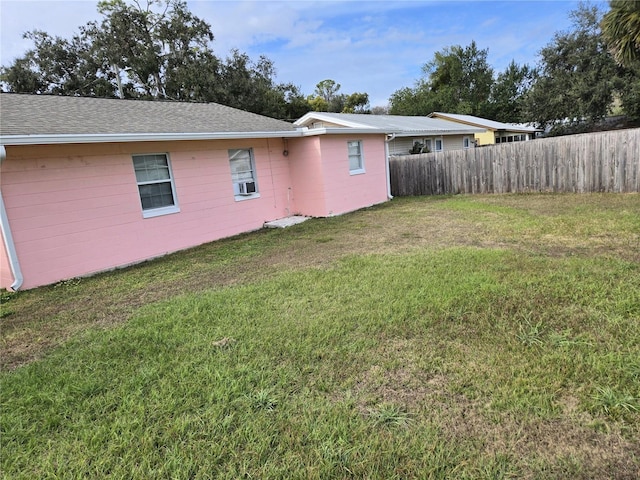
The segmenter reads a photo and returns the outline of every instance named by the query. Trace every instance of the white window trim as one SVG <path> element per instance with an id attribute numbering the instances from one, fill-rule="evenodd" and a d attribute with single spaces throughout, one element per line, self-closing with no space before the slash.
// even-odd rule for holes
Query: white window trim
<path id="1" fill-rule="evenodd" d="M 435 137 L 433 140 L 434 152 L 440 152 L 444 151 L 444 144 L 443 137 Z M 440 141 L 441 148 L 439 149 L 437 149 L 437 142 Z"/>
<path id="2" fill-rule="evenodd" d="M 142 200 L 138 189 L 138 197 L 142 211 L 143 218 L 151 218 L 180 212 L 176 191 L 174 178 L 172 170 L 170 155 L 166 152 L 158 152 L 154 153 L 132 154 L 132 164 L 134 167 L 134 179 L 135 177 L 135 166 L 133 163 L 133 158 L 137 156 L 154 155 L 163 155 L 166 157 L 169 174 L 169 181 L 174 202 L 174 205 L 150 209 L 145 210 L 142 206 Z M 136 178 L 136 187 L 142 184 L 161 183 L 159 182 L 137 182 Z"/>
<path id="3" fill-rule="evenodd" d="M 242 194 L 236 193 L 236 186 L 238 183 L 233 182 L 233 173 L 232 176 L 232 185 L 234 196 L 235 201 L 239 202 L 253 199 L 260 198 L 260 194 L 259 187 L 257 179 L 257 173 L 254 153 L 252 148 L 236 148 L 234 149 L 229 149 L 228 152 L 229 162 L 231 162 L 231 151 L 239 151 L 243 150 L 249 152 L 251 166 L 251 170 L 253 175 L 253 182 L 255 185 L 256 192 L 249 194 Z"/>
<path id="4" fill-rule="evenodd" d="M 463 139 L 463 149 L 470 149 L 472 145 L 471 138 L 468 136 L 464 136 Z M 466 147 L 465 145 L 466 142 Z"/>
<path id="5" fill-rule="evenodd" d="M 349 175 L 358 175 L 366 173 L 365 166 L 365 162 L 363 144 L 363 140 L 347 140 L 347 158 L 349 169 Z M 360 146 L 360 161 L 361 167 L 357 169 L 351 169 L 350 165 L 350 161 L 348 150 L 350 142 L 358 142 Z"/>

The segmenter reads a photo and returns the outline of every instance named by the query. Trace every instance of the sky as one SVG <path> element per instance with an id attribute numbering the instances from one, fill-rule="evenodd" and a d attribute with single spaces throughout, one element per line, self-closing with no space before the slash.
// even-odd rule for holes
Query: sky
<path id="1" fill-rule="evenodd" d="M 498 74 L 513 60 L 519 64 L 536 65 L 540 49 L 551 42 L 555 33 L 568 30 L 571 26 L 569 12 L 578 8 L 578 0 L 514 0 L 508 1 L 476 0 L 422 1 L 366 0 L 352 1 L 308 0 L 286 1 L 256 0 L 215 1 L 187 0 L 189 11 L 210 24 L 215 37 L 212 47 L 216 55 L 225 58 L 234 47 L 255 59 L 264 54 L 275 63 L 278 82 L 298 85 L 306 96 L 312 94 L 317 83 L 329 78 L 341 85 L 340 93 L 367 92 L 372 106 L 386 106 L 391 94 L 402 87 L 413 87 L 422 74 L 422 66 L 433 59 L 435 53 L 453 45 L 468 46 L 474 39 L 479 49 L 488 49 L 488 62 Z M 37 29 L 69 39 L 86 22 L 100 19 L 94 0 L 0 0 L 0 64 L 6 67 L 32 47 L 31 42 L 22 38 L 24 32 Z M 598 0 L 590 2 L 608 11 L 608 2 Z"/>

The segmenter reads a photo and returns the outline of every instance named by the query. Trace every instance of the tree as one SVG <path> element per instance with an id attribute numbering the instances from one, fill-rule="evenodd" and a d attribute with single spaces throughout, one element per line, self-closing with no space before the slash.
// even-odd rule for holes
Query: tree
<path id="1" fill-rule="evenodd" d="M 99 25 L 95 22 L 89 23 L 86 29 L 93 39 L 93 52 L 115 76 L 121 97 L 123 93 L 120 88 L 123 72 L 143 98 L 192 98 L 194 89 L 204 80 L 213 80 L 208 77 L 203 78 L 198 75 L 204 63 L 211 69 L 213 57 L 207 44 L 214 38 L 209 24 L 190 13 L 185 2 L 180 0 L 148 0 L 143 8 L 137 1 L 133 4 L 127 4 L 122 0 L 104 0 L 98 3 L 98 11 L 105 17 Z"/>
<path id="2" fill-rule="evenodd" d="M 307 103 L 309 104 L 312 111 L 319 112 L 329 112 L 329 106 L 325 99 L 320 96 L 309 96 L 307 99 Z"/>
<path id="3" fill-rule="evenodd" d="M 312 110 L 312 109 L 302 93 L 299 87 L 289 83 L 287 84 L 280 84 L 275 87 L 281 94 L 284 101 L 284 114 L 277 117 L 289 121 L 293 121 L 299 118 L 308 112 Z"/>
<path id="4" fill-rule="evenodd" d="M 389 100 L 389 114 L 394 115 L 410 115 L 408 116 L 426 115 L 432 112 L 440 110 L 439 105 L 436 104 L 434 97 L 428 89 L 422 82 L 418 82 L 416 88 L 405 87 L 393 92 Z"/>
<path id="5" fill-rule="evenodd" d="M 618 64 L 631 68 L 634 63 L 640 61 L 640 2 L 636 0 L 610 0 L 610 11 L 603 16 L 601 23 L 602 31 L 605 40 Z"/>
<path id="6" fill-rule="evenodd" d="M 344 103 L 345 103 L 341 113 L 357 113 L 361 114 L 366 113 L 370 113 L 369 97 L 367 93 L 360 93 L 356 92 L 347 96 Z"/>
<path id="7" fill-rule="evenodd" d="M 493 70 L 488 64 L 487 59 L 488 49 L 479 49 L 473 40 L 470 45 L 464 48 L 458 45 L 446 47 L 441 51 L 435 53 L 434 58 L 423 66 L 423 78 L 419 79 L 413 89 L 405 88 L 394 92 L 390 99 L 390 110 L 392 114 L 415 115 L 426 115 L 434 111 L 443 111 L 454 113 L 478 115 L 482 116 L 487 110 L 493 77 Z"/>
<path id="8" fill-rule="evenodd" d="M 640 122 L 640 60 L 632 63 L 629 68 L 623 70 L 619 81 L 617 94 L 620 100 L 623 112 L 631 122 Z"/>
<path id="9" fill-rule="evenodd" d="M 528 121 L 525 111 L 525 102 L 526 96 L 530 89 L 535 77 L 535 71 L 527 65 L 520 66 L 512 60 L 506 69 L 498 75 L 491 88 L 490 102 L 488 107 L 490 119 L 508 123 L 523 123 Z"/>
<path id="10" fill-rule="evenodd" d="M 222 62 L 209 47 L 213 37 L 209 24 L 192 14 L 183 0 L 149 0 L 143 5 L 137 0 L 128 4 L 121 0 L 104 0 L 98 3 L 98 11 L 104 18 L 99 22 L 90 22 L 80 28 L 80 33 L 69 40 L 38 31 L 24 35 L 33 41 L 35 47 L 9 66 L 2 68 L 0 79 L 4 88 L 14 92 L 129 98 L 160 99 L 202 102 L 216 102 L 253 112 L 278 118 L 293 119 L 299 111 L 305 113 L 310 108 L 298 88 L 289 84 L 276 84 L 274 62 L 263 56 L 255 62 L 245 54 L 235 50 Z"/>
<path id="11" fill-rule="evenodd" d="M 27 51 L 24 57 L 16 59 L 10 67 L 2 69 L 1 81 L 9 86 L 9 91 L 20 93 L 54 94 L 69 95 L 95 95 L 109 97 L 113 97 L 115 92 L 109 78 L 100 72 L 91 52 L 91 45 L 86 35 L 76 35 L 69 41 L 59 37 L 53 37 L 42 31 L 35 30 L 24 34 L 24 38 L 30 39 L 34 44 L 34 48 Z"/>
<path id="12" fill-rule="evenodd" d="M 324 99 L 329 105 L 341 87 L 341 85 L 330 79 L 326 79 L 321 81 L 316 85 L 315 94 L 320 97 Z"/>
<path id="13" fill-rule="evenodd" d="M 585 130 L 591 128 L 606 115 L 613 101 L 613 96 L 620 79 L 618 70 L 612 57 L 607 50 L 599 29 L 601 15 L 597 7 L 582 4 L 570 14 L 573 21 L 573 30 L 565 33 L 557 33 L 552 42 L 540 51 L 541 60 L 538 68 L 540 72 L 527 99 L 528 109 L 531 116 L 539 125 L 551 127 L 552 133 L 562 133 L 579 129 Z"/>
<path id="14" fill-rule="evenodd" d="M 311 110 L 319 112 L 352 113 L 369 113 L 369 101 L 368 94 L 356 92 L 348 95 L 338 93 L 341 87 L 340 84 L 331 79 L 326 79 L 321 81 L 317 84 L 313 95 L 306 97 Z"/>
<path id="15" fill-rule="evenodd" d="M 429 87 L 442 106 L 441 110 L 456 113 L 478 115 L 482 114 L 488 101 L 494 72 L 487 62 L 488 49 L 479 50 L 474 40 L 470 45 L 464 48 L 457 46 L 446 48 L 441 52 L 436 53 L 434 59 L 423 67 L 423 71 L 429 76 Z"/>
<path id="16" fill-rule="evenodd" d="M 337 93 L 340 89 L 341 85 L 330 79 L 326 79 L 319 82 L 316 86 L 314 93 L 315 96 L 312 96 L 308 99 L 309 103 L 321 108 L 326 108 L 326 110 L 319 110 L 317 111 L 341 112 L 344 106 L 345 96 Z"/>
<path id="17" fill-rule="evenodd" d="M 375 106 L 371 108 L 371 114 L 376 115 L 388 115 L 389 113 L 389 107 L 387 106 Z"/>

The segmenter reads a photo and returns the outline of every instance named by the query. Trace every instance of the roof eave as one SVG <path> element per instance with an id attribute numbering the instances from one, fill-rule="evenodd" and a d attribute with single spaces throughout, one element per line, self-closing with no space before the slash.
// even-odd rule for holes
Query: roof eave
<path id="1" fill-rule="evenodd" d="M 25 145 L 93 143 L 117 143 L 163 141 L 211 140 L 266 138 L 290 138 L 302 136 L 301 130 L 292 130 L 290 131 L 244 132 L 191 133 L 143 133 L 121 134 L 48 134 L 26 135 L 0 135 L 0 145 Z"/>
<path id="2" fill-rule="evenodd" d="M 310 136 L 325 135 L 329 134 L 350 135 L 370 134 L 374 134 L 383 135 L 392 132 L 387 132 L 386 130 L 373 128 L 360 128 L 338 127 L 332 128 L 319 128 L 307 129 L 302 132 L 304 137 Z"/>
<path id="3" fill-rule="evenodd" d="M 302 117 L 294 122 L 293 125 L 298 127 L 307 126 L 314 121 L 324 121 L 344 126 L 350 128 L 363 128 L 376 129 L 374 128 L 362 123 L 349 120 L 320 112 L 309 112 Z"/>

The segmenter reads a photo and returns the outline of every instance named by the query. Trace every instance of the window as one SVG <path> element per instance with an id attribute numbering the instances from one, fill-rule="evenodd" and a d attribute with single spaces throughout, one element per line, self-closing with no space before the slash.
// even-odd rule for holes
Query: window
<path id="1" fill-rule="evenodd" d="M 465 149 L 469 149 L 471 146 L 471 142 L 469 137 L 463 137 L 463 148 Z"/>
<path id="2" fill-rule="evenodd" d="M 364 167 L 363 155 L 362 150 L 362 141 L 348 141 L 348 150 L 349 166 L 350 174 L 357 174 L 365 172 Z"/>
<path id="3" fill-rule="evenodd" d="M 133 161 L 134 167 L 144 218 L 179 212 L 176 200 L 175 189 L 170 166 L 168 154 L 157 154 L 133 155 Z"/>
<path id="4" fill-rule="evenodd" d="M 435 151 L 438 152 L 443 151 L 443 142 L 442 138 L 436 138 L 434 142 L 435 144 Z"/>
<path id="5" fill-rule="evenodd" d="M 252 149 L 233 149 L 229 151 L 229 156 L 234 194 L 237 200 L 241 200 L 250 198 L 254 198 L 259 196 L 257 185 L 255 170 L 255 166 Z"/>
<path id="6" fill-rule="evenodd" d="M 425 153 L 429 153 L 433 151 L 432 148 L 432 140 L 430 139 L 425 139 L 424 145 L 425 151 L 424 149 Z"/>

